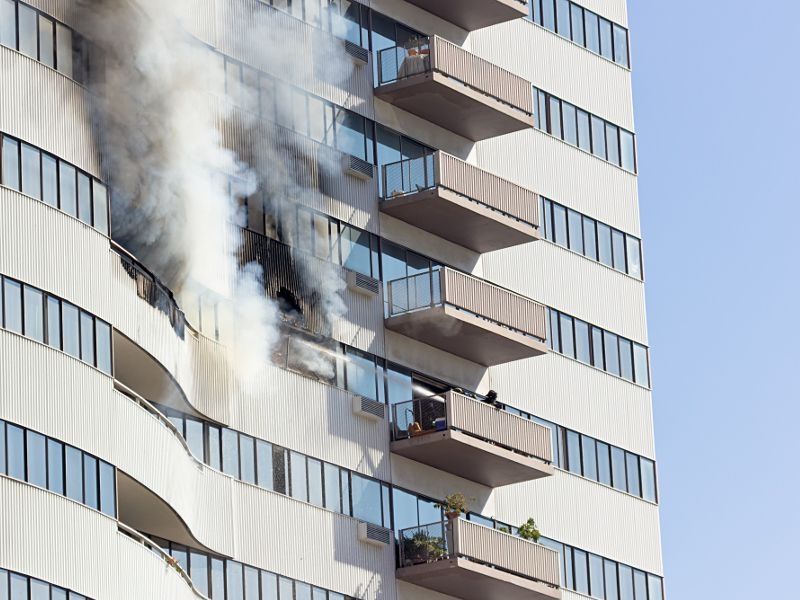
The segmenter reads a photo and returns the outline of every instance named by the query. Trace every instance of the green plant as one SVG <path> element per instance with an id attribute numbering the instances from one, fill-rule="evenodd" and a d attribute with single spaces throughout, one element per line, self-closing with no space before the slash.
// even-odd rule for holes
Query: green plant
<path id="1" fill-rule="evenodd" d="M 529 518 L 528 520 L 519 527 L 519 537 L 529 541 L 538 542 L 541 535 L 533 518 Z"/>
<path id="2" fill-rule="evenodd" d="M 430 535 L 426 530 L 418 530 L 410 537 L 403 537 L 402 543 L 403 557 L 404 561 L 408 564 L 418 564 L 422 562 L 432 562 L 443 558 L 446 554 L 446 547 L 444 539 L 442 537 Z"/>
<path id="3" fill-rule="evenodd" d="M 500 526 L 498 529 L 498 531 L 509 534 L 511 534 L 511 530 L 510 527 L 506 526 Z"/>
<path id="4" fill-rule="evenodd" d="M 446 514 L 451 515 L 455 514 L 456 516 L 468 512 L 468 501 L 464 494 L 459 492 L 448 495 L 443 502 L 435 504 L 435 507 L 439 508 L 445 511 Z"/>

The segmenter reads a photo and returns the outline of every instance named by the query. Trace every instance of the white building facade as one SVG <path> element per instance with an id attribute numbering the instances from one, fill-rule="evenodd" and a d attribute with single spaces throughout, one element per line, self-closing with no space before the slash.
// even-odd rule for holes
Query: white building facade
<path id="1" fill-rule="evenodd" d="M 95 106 L 110 80 L 98 84 L 93 22 L 68 2 L 0 0 L 0 506 L 0 599 L 427 600 L 561 599 L 663 600 L 664 593 L 632 95 L 630 38 L 625 0 L 188 0 L 176 35 L 207 51 L 225 109 L 213 114 L 220 144 L 252 167 L 253 178 L 223 172 L 232 206 L 236 264 L 260 264 L 272 319 L 268 353 L 244 382 L 238 364 L 257 355 L 255 346 L 231 341 L 247 320 L 227 318 L 220 298 L 197 294 L 156 260 L 170 245 L 160 228 L 155 235 L 117 236 L 125 212 L 116 205 L 125 185 Z M 164 121 L 162 140 L 181 138 L 174 121 Z M 467 501 L 459 516 L 445 502 L 456 493 Z M 151 56 L 142 50 L 131 63 L 144 72 Z M 120 22 L 120 50 L 136 37 Z M 531 518 L 542 536 L 535 541 L 524 526 Z M 103 36 L 115 45 L 112 20 Z M 142 162 L 156 149 L 141 145 Z"/>

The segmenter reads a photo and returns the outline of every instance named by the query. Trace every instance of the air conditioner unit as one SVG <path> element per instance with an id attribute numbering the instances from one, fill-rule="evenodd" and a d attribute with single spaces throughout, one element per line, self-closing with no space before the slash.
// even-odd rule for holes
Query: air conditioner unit
<path id="1" fill-rule="evenodd" d="M 372 421 L 378 421 L 386 419 L 386 405 L 371 399 L 358 395 L 354 395 L 352 403 L 353 414 Z"/>
<path id="2" fill-rule="evenodd" d="M 393 537 L 392 530 L 368 523 L 363 522 L 359 522 L 358 527 L 358 540 L 364 543 L 379 547 L 387 546 L 391 544 Z"/>
<path id="3" fill-rule="evenodd" d="M 346 282 L 348 290 L 361 295 L 371 297 L 377 297 L 380 291 L 380 281 L 376 279 L 358 272 L 348 270 L 346 276 Z"/>
<path id="4" fill-rule="evenodd" d="M 344 173 L 353 177 L 366 181 L 372 179 L 373 175 L 373 165 L 370 163 L 354 156 L 345 153 L 342 158 L 342 164 Z"/>
<path id="5" fill-rule="evenodd" d="M 369 51 L 359 45 L 347 40 L 344 40 L 344 45 L 346 53 L 350 56 L 354 64 L 358 66 L 363 66 L 368 63 L 369 57 Z"/>

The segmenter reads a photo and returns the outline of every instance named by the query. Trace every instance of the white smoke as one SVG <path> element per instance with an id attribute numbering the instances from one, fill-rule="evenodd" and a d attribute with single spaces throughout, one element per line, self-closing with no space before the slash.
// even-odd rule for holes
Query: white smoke
<path id="1" fill-rule="evenodd" d="M 278 336 L 278 310 L 264 292 L 263 277 L 270 277 L 252 264 L 240 270 L 236 255 L 239 243 L 237 227 L 245 218 L 228 188 L 228 176 L 237 178 L 250 193 L 258 187 L 271 199 L 289 203 L 302 202 L 317 192 L 312 180 L 302 174 L 286 146 L 275 141 L 271 128 L 251 114 L 262 91 L 246 84 L 225 94 L 225 73 L 222 61 L 190 34 L 192 4 L 186 0 L 79 0 L 76 19 L 95 45 L 90 57 L 93 76 L 90 86 L 105 169 L 112 183 L 112 234 L 180 296 L 188 294 L 213 299 L 218 305 L 220 323 L 231 329 L 225 340 L 231 351 L 231 362 L 242 383 L 250 382 L 268 360 Z M 332 58 L 342 54 L 341 48 L 324 47 L 336 42 L 313 43 L 279 27 L 275 12 L 255 2 L 247 6 L 227 2 L 220 5 L 225 31 L 235 31 L 232 52 L 255 66 L 304 88 L 317 76 L 310 65 L 324 64 L 329 70 Z M 344 315 L 345 307 L 339 293 L 345 287 L 334 267 L 325 268 L 302 261 L 302 270 L 310 286 L 318 292 L 322 306 L 331 324 Z M 236 114 L 255 143 L 246 156 L 249 165 L 221 142 L 219 123 L 232 117 L 232 106 L 245 108 Z M 326 62 L 320 63 L 317 53 L 323 53 Z M 96 68 L 101 57 L 105 68 Z M 291 111 L 291 105 L 278 105 Z"/>

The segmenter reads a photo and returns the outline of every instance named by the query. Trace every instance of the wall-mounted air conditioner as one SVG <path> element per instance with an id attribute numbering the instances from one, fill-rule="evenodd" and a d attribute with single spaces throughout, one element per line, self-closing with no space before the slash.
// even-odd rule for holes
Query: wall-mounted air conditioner
<path id="1" fill-rule="evenodd" d="M 369 59 L 369 51 L 359 45 L 348 40 L 344 40 L 344 45 L 345 51 L 351 58 L 354 64 L 358 66 L 363 66 L 367 64 Z"/>
<path id="2" fill-rule="evenodd" d="M 354 414 L 363 418 L 374 421 L 384 420 L 386 417 L 386 405 L 371 399 L 358 395 L 353 395 L 352 408 Z"/>
<path id="3" fill-rule="evenodd" d="M 350 176 L 366 181 L 372 179 L 373 175 L 373 166 L 372 164 L 357 157 L 345 153 L 342 158 L 342 164 L 344 173 Z"/>
<path id="4" fill-rule="evenodd" d="M 392 541 L 393 535 L 392 530 L 368 523 L 363 522 L 359 522 L 358 527 L 358 538 L 361 542 L 375 546 L 381 547 L 388 546 Z"/>
<path id="5" fill-rule="evenodd" d="M 361 295 L 371 297 L 377 297 L 380 291 L 380 281 L 376 279 L 358 272 L 348 270 L 346 276 L 346 282 L 348 290 Z"/>

